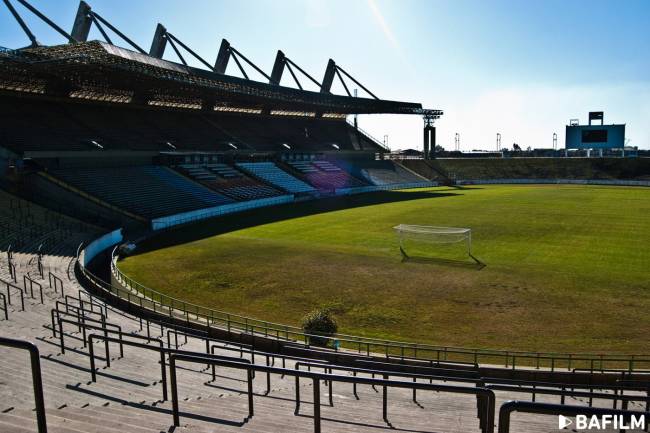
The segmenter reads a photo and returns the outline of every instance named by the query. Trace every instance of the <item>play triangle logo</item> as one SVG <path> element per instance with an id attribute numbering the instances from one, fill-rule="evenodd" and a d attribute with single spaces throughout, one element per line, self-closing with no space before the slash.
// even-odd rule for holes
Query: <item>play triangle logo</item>
<path id="1" fill-rule="evenodd" d="M 572 424 L 572 420 L 562 415 L 559 415 L 558 421 L 559 429 L 564 429 Z"/>

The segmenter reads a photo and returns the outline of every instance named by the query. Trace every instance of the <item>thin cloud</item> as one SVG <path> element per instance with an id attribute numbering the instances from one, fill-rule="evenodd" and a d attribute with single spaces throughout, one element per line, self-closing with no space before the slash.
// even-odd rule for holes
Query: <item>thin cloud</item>
<path id="1" fill-rule="evenodd" d="M 378 7 L 375 0 L 367 0 L 371 11 L 373 15 L 381 29 L 384 34 L 393 47 L 399 49 L 399 44 L 390 27 L 387 23 Z"/>

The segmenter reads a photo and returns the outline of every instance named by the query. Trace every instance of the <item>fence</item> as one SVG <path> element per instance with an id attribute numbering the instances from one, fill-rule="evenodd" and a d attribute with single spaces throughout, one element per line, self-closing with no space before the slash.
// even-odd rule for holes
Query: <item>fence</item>
<path id="1" fill-rule="evenodd" d="M 150 222 L 153 230 L 159 230 L 170 227 L 191 222 L 228 214 L 240 212 L 261 207 L 271 206 L 294 202 L 294 195 L 282 195 L 284 196 L 273 197 L 234 203 L 218 206 L 212 208 L 202 209 L 154 219 Z"/>
<path id="2" fill-rule="evenodd" d="M 402 358 L 424 359 L 428 360 L 468 362 L 475 364 L 484 363 L 500 364 L 507 368 L 515 369 L 519 366 L 540 368 L 549 366 L 552 371 L 562 368 L 571 369 L 582 365 L 592 369 L 610 366 L 624 367 L 629 371 L 650 366 L 650 355 L 616 355 L 592 354 L 551 353 L 516 351 L 502 351 L 485 349 L 439 346 L 377 339 L 341 334 L 329 337 L 306 334 L 299 328 L 277 323 L 269 322 L 208 308 L 168 296 L 142 285 L 121 272 L 116 263 L 117 257 L 114 255 L 111 261 L 111 272 L 114 284 L 102 282 L 82 267 L 82 272 L 103 291 L 127 301 L 134 305 L 166 316 L 209 327 L 213 326 L 266 338 L 272 338 L 284 343 L 297 342 L 310 347 L 310 337 L 324 338 L 331 347 L 336 340 L 346 349 L 356 349 L 357 353 L 376 354 L 381 353 L 387 358 L 396 354 Z"/>
<path id="3" fill-rule="evenodd" d="M 333 382 L 352 383 L 355 396 L 357 383 L 383 387 L 382 399 L 384 420 L 388 421 L 388 387 L 410 388 L 413 393 L 413 401 L 417 403 L 416 390 L 423 390 L 467 394 L 474 394 L 478 397 L 477 404 L 481 430 L 485 432 L 493 428 L 494 412 L 493 391 L 507 391 L 533 394 L 533 403 L 536 394 L 561 396 L 563 402 L 565 396 L 589 398 L 589 407 L 580 406 L 582 414 L 591 408 L 591 399 L 605 399 L 613 401 L 615 410 L 617 401 L 621 401 L 622 408 L 626 409 L 629 402 L 645 402 L 648 412 L 648 388 L 644 387 L 562 384 L 479 377 L 477 371 L 449 370 L 442 368 L 416 367 L 419 371 L 412 373 L 381 369 L 356 368 L 311 361 L 303 358 L 287 357 L 298 361 L 293 370 L 271 366 L 268 358 L 274 354 L 256 352 L 267 357 L 266 366 L 255 364 L 254 360 L 241 359 L 243 348 L 231 348 L 240 358 L 213 355 L 214 346 L 206 351 L 206 355 L 197 352 L 171 349 L 170 329 L 167 334 L 167 349 L 160 339 L 123 334 L 121 330 L 114 331 L 85 324 L 84 327 L 104 331 L 104 335 L 91 334 L 87 339 L 90 352 L 91 376 L 93 383 L 97 379 L 93 340 L 103 340 L 106 346 L 106 365 L 110 367 L 110 356 L 108 352 L 108 342 L 154 351 L 160 353 L 161 381 L 163 392 L 163 400 L 167 400 L 167 380 L 165 368 L 165 354 L 170 354 L 170 380 L 172 392 L 174 423 L 178 426 L 179 416 L 175 360 L 212 365 L 214 381 L 214 366 L 247 370 L 249 386 L 248 392 L 250 416 L 253 416 L 253 405 L 252 380 L 257 370 L 267 374 L 267 393 L 270 392 L 270 374 L 278 374 L 295 377 L 296 414 L 300 412 L 300 378 L 314 379 L 314 386 L 319 388 L 321 380 L 328 384 L 331 406 Z M 450 382 L 462 382 L 474 385 L 473 387 L 430 384 L 432 379 Z M 320 410 L 315 406 L 315 431 L 320 431 Z M 643 391 L 647 396 L 623 394 L 624 390 Z M 331 374 L 333 370 L 353 373 L 352 377 Z M 388 380 L 390 376 L 413 379 L 413 382 Z M 312 372 L 313 367 L 325 370 L 322 374 Z M 416 382 L 417 378 L 429 380 L 429 384 Z M 59 319 L 59 333 L 64 334 L 61 325 L 64 320 Z M 123 340 L 123 336 L 127 338 L 136 338 L 142 342 Z M 593 392 L 602 389 L 611 390 L 615 393 Z M 356 373 L 370 375 L 374 377 L 358 377 Z M 116 334 L 120 337 L 108 337 L 107 332 Z M 186 337 L 205 338 L 185 333 Z M 588 389 L 588 391 L 577 391 L 573 387 Z M 562 404 L 550 406 L 564 408 L 568 407 Z M 301 366 L 308 367 L 308 371 L 300 370 Z M 321 405 L 319 396 L 314 404 Z M 67 305 L 59 301 L 56 307 Z M 143 341 L 159 343 L 153 346 Z M 253 356 L 256 351 L 246 348 Z M 375 379 L 375 374 L 383 378 Z"/>
<path id="4" fill-rule="evenodd" d="M 579 179 L 458 179 L 455 184 L 462 185 L 487 184 L 564 184 L 587 185 L 605 185 L 628 186 L 650 186 L 650 181 L 620 180 L 598 179 L 591 179 L 587 180 Z"/>
<path id="5" fill-rule="evenodd" d="M 331 382 L 337 382 L 380 386 L 386 388 L 401 388 L 434 391 L 447 393 L 476 395 L 481 403 L 479 407 L 479 417 L 481 421 L 481 429 L 483 433 L 492 433 L 494 429 L 495 396 L 493 391 L 484 388 L 476 387 L 445 385 L 390 380 L 382 379 L 329 374 L 276 367 L 257 365 L 243 362 L 239 360 L 218 359 L 202 356 L 194 356 L 187 354 L 172 354 L 170 356 L 170 379 L 172 399 L 173 422 L 175 426 L 180 426 L 179 407 L 177 388 L 176 366 L 177 360 L 182 361 L 204 364 L 208 363 L 223 367 L 237 369 L 243 369 L 247 371 L 247 390 L 249 409 L 249 418 L 254 415 L 253 403 L 252 372 L 263 372 L 312 380 L 313 384 L 314 426 L 314 433 L 321 433 L 320 398 L 320 381 L 327 381 L 331 387 Z M 386 390 L 383 395 L 383 410 L 384 418 L 387 422 L 387 402 L 388 394 Z M 296 414 L 298 413 L 300 401 L 296 400 L 297 407 Z"/>
<path id="6" fill-rule="evenodd" d="M 377 185 L 348 188 L 339 188 L 335 190 L 335 195 L 348 195 L 371 192 L 401 189 L 421 188 L 434 187 L 440 185 L 436 182 L 428 181 L 426 182 L 414 182 L 383 185 Z"/>

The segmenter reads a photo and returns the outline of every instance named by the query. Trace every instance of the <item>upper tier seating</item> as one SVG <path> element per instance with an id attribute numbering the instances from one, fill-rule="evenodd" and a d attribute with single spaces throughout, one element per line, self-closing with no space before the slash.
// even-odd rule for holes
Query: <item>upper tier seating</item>
<path id="1" fill-rule="evenodd" d="M 219 163 L 208 163 L 206 164 L 183 164 L 177 167 L 178 170 L 187 176 L 220 193 L 239 201 L 246 201 L 277 196 L 283 194 L 276 189 L 248 177 L 239 171 L 225 164 Z"/>
<path id="2" fill-rule="evenodd" d="M 50 174 L 75 187 L 110 204 L 138 215 L 148 218 L 154 218 L 199 209 L 211 207 L 232 202 L 232 200 L 195 183 L 164 167 L 156 166 L 138 166 L 132 167 L 59 169 L 50 171 Z"/>
<path id="3" fill-rule="evenodd" d="M 254 176 L 291 193 L 304 193 L 315 192 L 314 188 L 302 181 L 294 177 L 282 170 L 272 162 L 259 162 L 255 163 L 239 163 L 236 165 Z"/>
<path id="4" fill-rule="evenodd" d="M 367 184 L 351 176 L 345 171 L 328 161 L 317 160 L 312 162 L 304 161 L 299 161 L 287 162 L 291 167 L 302 173 L 306 180 L 320 190 L 332 190 L 340 188 L 347 188 L 367 186 Z"/>
<path id="5" fill-rule="evenodd" d="M 352 174 L 365 180 L 374 185 L 388 185 L 404 183 L 419 182 L 425 182 L 426 180 L 416 175 L 391 161 L 355 161 L 354 164 L 345 166 Z"/>
<path id="6" fill-rule="evenodd" d="M 354 149 L 349 133 L 351 126 L 341 120 L 225 113 L 175 109 L 135 107 L 127 104 L 105 105 L 72 101 L 67 102 L 20 98 L 3 95 L 0 99 L 0 114 L 3 120 L 0 124 L 0 145 L 19 152 L 28 151 L 77 151 L 100 150 L 93 140 L 105 150 L 126 149 L 144 151 L 196 150 L 207 151 L 253 150 L 260 151 L 287 151 L 286 144 L 294 151 L 332 151 L 334 143 L 341 151 Z"/>

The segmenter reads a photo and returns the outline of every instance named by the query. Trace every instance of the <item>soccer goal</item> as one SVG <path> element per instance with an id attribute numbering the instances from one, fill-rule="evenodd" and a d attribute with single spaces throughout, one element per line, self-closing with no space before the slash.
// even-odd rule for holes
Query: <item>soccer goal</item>
<path id="1" fill-rule="evenodd" d="M 410 258 L 409 251 L 413 251 L 415 255 L 433 256 L 450 259 L 467 259 L 468 257 L 477 262 L 479 261 L 472 254 L 472 243 L 471 228 L 466 228 L 427 226 L 401 224 L 394 227 L 399 239 L 400 251 L 405 258 Z"/>

